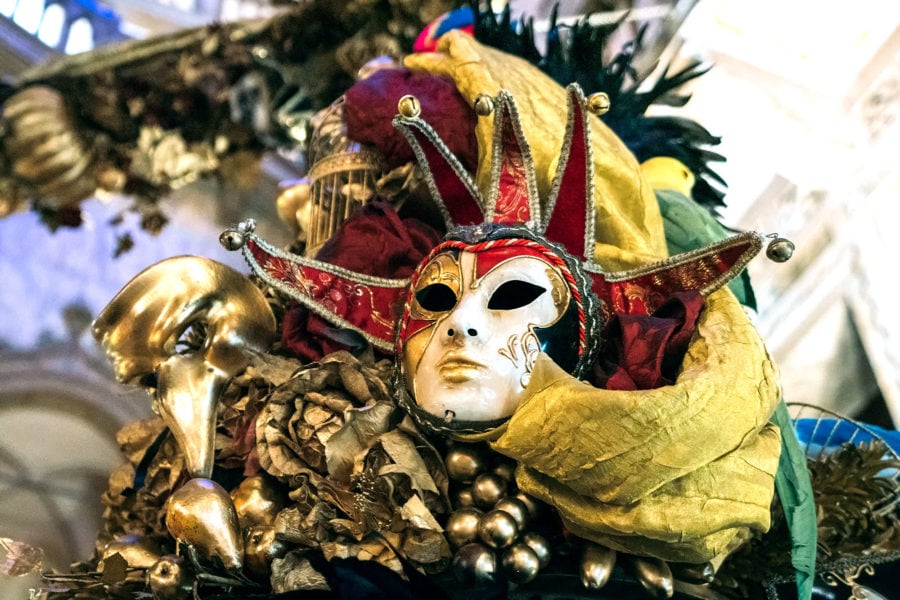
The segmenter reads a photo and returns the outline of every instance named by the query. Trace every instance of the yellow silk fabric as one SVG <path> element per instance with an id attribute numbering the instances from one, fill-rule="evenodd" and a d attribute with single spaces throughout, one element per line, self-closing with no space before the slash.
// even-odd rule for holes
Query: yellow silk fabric
<path id="1" fill-rule="evenodd" d="M 675 384 L 643 391 L 610 391 L 592 387 L 571 377 L 544 355 L 538 360 L 524 400 L 492 447 L 522 464 L 516 474 L 520 489 L 557 507 L 566 525 L 578 535 L 624 551 L 676 561 L 703 562 L 724 551 L 743 528 L 768 529 L 770 507 L 780 448 L 779 429 L 767 422 L 780 398 L 774 368 L 758 335 L 733 295 L 726 289 L 711 294 Z"/>
<path id="2" fill-rule="evenodd" d="M 473 103 L 479 93 L 495 95 L 502 89 L 508 90 L 516 100 L 526 138 L 534 160 L 538 189 L 542 199 L 548 195 L 564 137 L 567 118 L 567 103 L 565 90 L 541 71 L 523 60 L 481 45 L 470 36 L 458 31 L 451 31 L 440 39 L 437 52 L 409 55 L 404 62 L 407 67 L 452 77 L 464 98 Z M 639 164 L 617 136 L 597 118 L 591 117 L 594 173 L 595 239 L 599 246 L 598 261 L 607 270 L 626 269 L 667 255 L 661 216 L 653 191 L 642 176 Z M 493 123 L 491 118 L 480 118 L 476 131 L 480 152 L 477 180 L 482 193 L 487 195 L 490 183 Z M 618 249 L 630 251 L 623 256 Z"/>

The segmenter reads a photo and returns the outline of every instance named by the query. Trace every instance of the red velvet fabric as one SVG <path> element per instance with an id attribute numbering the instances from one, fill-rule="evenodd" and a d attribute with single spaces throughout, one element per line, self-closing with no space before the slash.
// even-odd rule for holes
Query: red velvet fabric
<path id="1" fill-rule="evenodd" d="M 316 258 L 366 275 L 400 279 L 409 277 L 423 258 L 440 240 L 440 234 L 428 226 L 413 219 L 401 219 L 392 206 L 385 201 L 373 200 L 354 213 L 317 254 Z M 332 352 L 349 347 L 339 330 L 304 307 L 297 305 L 287 310 L 283 319 L 282 346 L 305 360 L 315 361 Z M 390 317 L 397 318 L 400 307 L 395 307 L 395 313 Z M 399 295 L 405 297 L 405 291 Z"/>
<path id="2" fill-rule="evenodd" d="M 412 149 L 402 134 L 393 127 L 392 121 L 397 112 L 398 100 L 408 94 L 414 95 L 420 102 L 422 118 L 431 125 L 450 150 L 470 173 L 474 173 L 478 164 L 478 151 L 475 130 L 477 117 L 473 109 L 460 94 L 451 79 L 423 72 L 416 72 L 406 69 L 383 69 L 358 82 L 345 92 L 344 118 L 348 137 L 355 141 L 373 145 L 383 154 L 391 168 L 413 161 L 414 157 Z"/>
<path id="3" fill-rule="evenodd" d="M 604 353 L 595 369 L 593 385 L 614 390 L 633 390 L 654 389 L 674 382 L 697 323 L 705 299 L 698 292 L 676 292 L 651 315 L 617 313 L 608 328 Z"/>

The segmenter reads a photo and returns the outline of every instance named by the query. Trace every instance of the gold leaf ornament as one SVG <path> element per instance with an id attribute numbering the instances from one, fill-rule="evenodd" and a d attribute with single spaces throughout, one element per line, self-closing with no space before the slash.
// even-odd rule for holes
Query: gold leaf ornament
<path id="1" fill-rule="evenodd" d="M 0 128 L 4 133 L 0 139 L 3 153 L 9 161 L 11 173 L 15 178 L 33 187 L 37 196 L 46 203 L 58 207 L 74 204 L 92 195 L 96 189 L 94 158 L 75 126 L 66 101 L 60 92 L 48 86 L 34 85 L 25 88 L 11 96 L 3 105 L 0 115 Z"/>

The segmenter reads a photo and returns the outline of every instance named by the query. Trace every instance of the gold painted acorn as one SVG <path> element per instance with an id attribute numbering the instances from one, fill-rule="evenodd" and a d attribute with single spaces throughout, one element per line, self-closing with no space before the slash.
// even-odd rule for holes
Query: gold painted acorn
<path id="1" fill-rule="evenodd" d="M 218 558 L 229 571 L 241 571 L 244 551 L 237 514 L 230 496 L 218 483 L 207 479 L 196 478 L 190 480 L 172 494 L 168 502 L 166 517 L 166 525 L 171 535 L 180 542 L 194 547 L 200 555 L 209 558 Z"/>
<path id="2" fill-rule="evenodd" d="M 658 559 L 646 557 L 634 557 L 631 562 L 631 567 L 635 577 L 652 597 L 661 599 L 670 598 L 674 595 L 674 578 L 671 569 L 665 561 Z"/>
<path id="3" fill-rule="evenodd" d="M 596 544 L 588 543 L 584 549 L 581 560 L 580 567 L 581 582 L 585 588 L 593 590 L 600 589 L 606 585 L 610 578 L 616 562 L 616 551 Z"/>

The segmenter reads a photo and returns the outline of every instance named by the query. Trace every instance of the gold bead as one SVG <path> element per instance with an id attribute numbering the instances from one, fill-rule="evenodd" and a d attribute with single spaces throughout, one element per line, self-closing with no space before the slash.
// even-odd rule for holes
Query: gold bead
<path id="1" fill-rule="evenodd" d="M 604 92 L 597 92 L 590 95 L 587 99 L 587 108 L 589 112 L 599 116 L 607 113 L 610 109 L 611 105 L 609 96 Z"/>
<path id="2" fill-rule="evenodd" d="M 523 543 L 516 543 L 509 547 L 503 554 L 501 560 L 501 564 L 505 574 L 510 581 L 517 584 L 527 583 L 536 577 L 540 569 L 540 563 L 537 555 L 532 548 Z"/>
<path id="3" fill-rule="evenodd" d="M 494 101 L 492 97 L 485 93 L 479 93 L 475 99 L 474 106 L 476 114 L 480 116 L 488 116 L 494 111 Z"/>
<path id="4" fill-rule="evenodd" d="M 514 496 L 510 496 L 502 499 L 494 506 L 494 509 L 503 511 L 511 515 L 515 520 L 520 529 L 524 528 L 528 520 L 529 515 L 528 508 L 520 499 Z"/>
<path id="5" fill-rule="evenodd" d="M 540 568 L 544 568 L 550 563 L 552 556 L 552 551 L 548 541 L 541 535 L 535 532 L 527 532 L 522 536 L 521 541 L 530 547 L 538 557 Z"/>
<path id="6" fill-rule="evenodd" d="M 513 543 L 518 536 L 519 529 L 514 518 L 506 512 L 499 510 L 492 510 L 482 515 L 478 528 L 478 534 L 482 542 L 492 548 L 503 548 L 508 546 Z"/>
<path id="7" fill-rule="evenodd" d="M 421 113 L 421 106 L 419 101 L 414 95 L 404 95 L 398 102 L 398 110 L 401 116 L 408 118 L 417 118 Z"/>
<path id="8" fill-rule="evenodd" d="M 493 507 L 498 501 L 506 495 L 507 491 L 506 482 L 498 475 L 494 473 L 483 473 L 475 478 L 472 484 L 472 494 L 476 505 L 485 508 Z"/>
<path id="9" fill-rule="evenodd" d="M 445 462 L 448 474 L 451 479 L 463 483 L 471 483 L 475 478 L 486 470 L 486 460 L 482 453 L 478 448 L 467 445 L 460 445 L 449 450 L 445 458 Z"/>
<path id="10" fill-rule="evenodd" d="M 510 482 L 514 481 L 516 465 L 516 463 L 511 461 L 504 461 L 493 467 L 493 472 L 502 477 L 505 481 Z"/>
<path id="11" fill-rule="evenodd" d="M 467 487 L 459 490 L 455 493 L 453 506 L 456 508 L 471 507 L 475 505 L 475 503 L 471 487 Z"/>
<path id="12" fill-rule="evenodd" d="M 776 236 L 768 245 L 766 251 L 766 257 L 773 261 L 781 263 L 785 262 L 791 258 L 795 248 L 794 244 L 790 240 Z"/>
<path id="13" fill-rule="evenodd" d="M 478 536 L 478 528 L 482 515 L 481 511 L 473 507 L 467 507 L 453 512 L 448 519 L 445 529 L 449 541 L 454 548 L 458 548 L 464 545 L 477 540 Z"/>
<path id="14" fill-rule="evenodd" d="M 459 580 L 464 584 L 470 585 L 476 583 L 480 583 L 493 581 L 496 573 L 496 557 L 490 549 L 479 543 L 470 543 L 461 547 L 454 556 L 452 562 L 452 569 Z"/>

